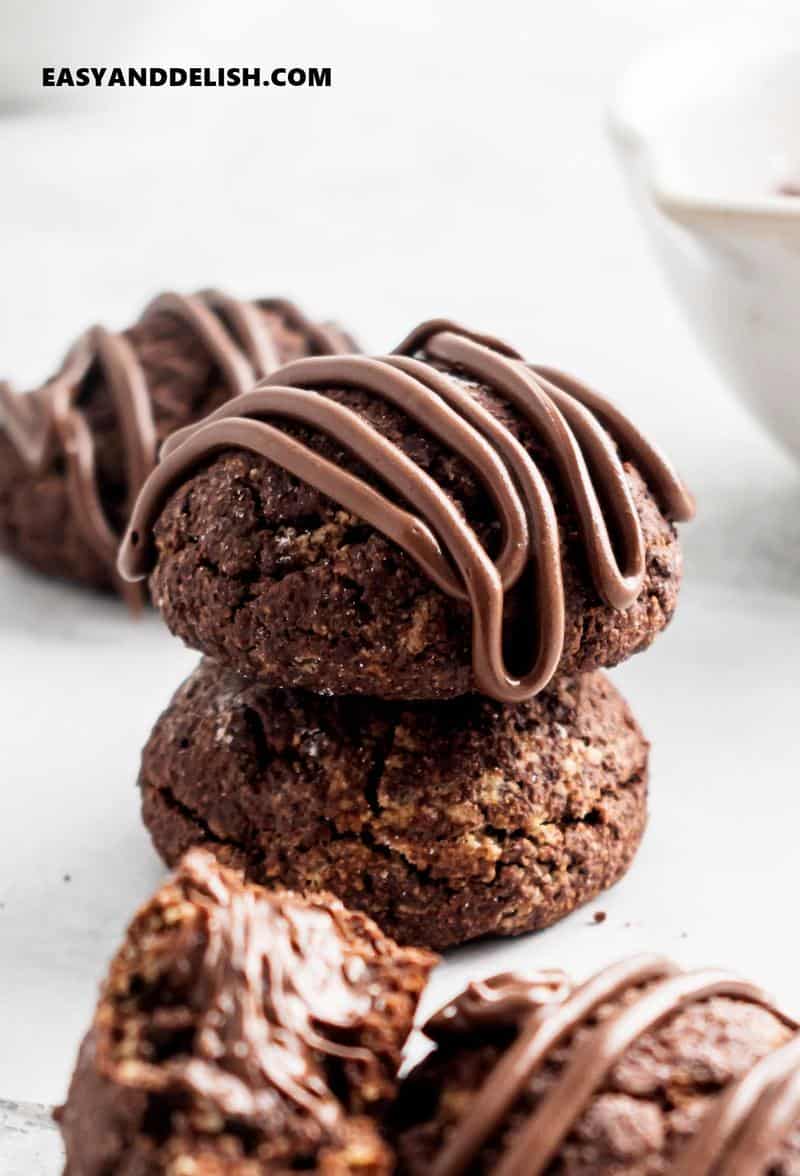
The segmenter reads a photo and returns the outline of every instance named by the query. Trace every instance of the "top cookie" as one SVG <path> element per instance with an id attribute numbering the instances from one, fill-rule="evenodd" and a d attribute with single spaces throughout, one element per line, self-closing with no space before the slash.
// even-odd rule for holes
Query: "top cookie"
<path id="1" fill-rule="evenodd" d="M 522 701 L 544 688 L 557 671 L 581 671 L 615 664 L 648 644 L 673 614 L 680 577 L 680 555 L 673 523 L 691 518 L 693 502 L 666 459 L 608 402 L 575 379 L 549 368 L 528 365 L 507 345 L 439 320 L 421 326 L 390 356 L 321 358 L 292 362 L 197 426 L 174 434 L 136 504 L 120 556 L 120 571 L 133 580 L 152 572 L 153 595 L 171 629 L 191 646 L 266 684 L 390 698 L 438 699 L 476 690 L 502 701 Z"/>
<path id="2" fill-rule="evenodd" d="M 40 389 L 20 397 L 0 380 L 0 547 L 41 571 L 103 589 L 118 588 L 135 607 L 144 599 L 141 586 L 125 583 L 116 574 L 116 557 L 120 537 L 140 487 L 156 463 L 158 446 L 173 430 L 195 422 L 284 363 L 302 356 L 350 351 L 354 343 L 336 327 L 312 323 L 291 303 L 276 299 L 243 302 L 214 290 L 190 296 L 164 294 L 152 301 L 135 325 L 119 335 L 94 326 L 73 346 L 57 375 Z"/>

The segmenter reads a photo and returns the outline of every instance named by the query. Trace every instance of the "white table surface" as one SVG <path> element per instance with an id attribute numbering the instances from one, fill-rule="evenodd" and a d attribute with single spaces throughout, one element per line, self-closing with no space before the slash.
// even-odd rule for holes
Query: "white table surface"
<path id="1" fill-rule="evenodd" d="M 437 1004 L 469 977 L 513 966 L 563 965 L 581 975 L 626 952 L 658 948 L 689 962 L 728 964 L 762 981 L 798 1007 L 793 898 L 797 893 L 798 665 L 800 658 L 800 476 L 737 406 L 699 352 L 646 251 L 604 137 L 602 107 L 621 68 L 642 46 L 693 19 L 728 12 L 730 4 L 573 0 L 539 10 L 533 6 L 357 2 L 345 4 L 228 4 L 230 30 L 172 28 L 156 60 L 332 64 L 337 82 L 331 91 L 124 94 L 105 110 L 96 95 L 86 110 L 46 110 L 0 120 L 1 369 L 24 383 L 44 376 L 75 332 L 97 318 L 121 326 L 157 290 L 219 284 L 239 293 L 289 293 L 320 315 L 336 313 L 372 348 L 386 349 L 420 318 L 443 313 L 506 335 L 533 356 L 583 372 L 633 413 L 673 455 L 699 499 L 699 521 L 685 530 L 686 582 L 676 621 L 650 652 L 615 672 L 653 742 L 651 825 L 633 870 L 614 890 L 544 934 L 452 952 L 433 980 L 426 1006 Z M 60 1100 L 104 969 L 135 906 L 163 876 L 139 820 L 135 780 L 139 751 L 157 714 L 197 659 L 169 636 L 154 614 L 132 624 L 119 604 L 42 580 L 7 563 L 0 565 L 2 777 L 0 800 L 0 1097 L 46 1103 Z"/>

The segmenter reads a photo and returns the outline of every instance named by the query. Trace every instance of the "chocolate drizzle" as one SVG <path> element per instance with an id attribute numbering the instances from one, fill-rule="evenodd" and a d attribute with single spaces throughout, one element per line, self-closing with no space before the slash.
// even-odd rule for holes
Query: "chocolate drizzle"
<path id="1" fill-rule="evenodd" d="M 485 383 L 532 425 L 550 453 L 577 513 L 593 582 L 600 598 L 613 608 L 626 609 L 637 599 L 645 576 L 644 538 L 617 445 L 641 470 L 667 517 L 678 522 L 693 517 L 693 502 L 668 462 L 618 410 L 589 388 L 553 369 L 531 367 L 502 342 L 473 334 L 442 319 L 418 327 L 392 355 L 375 360 L 356 356 L 296 360 L 275 372 L 253 391 L 228 403 L 199 424 L 177 431 L 165 442 L 159 467 L 147 478 L 120 551 L 119 570 L 124 579 L 137 580 L 147 575 L 157 559 L 151 531 L 170 492 L 197 466 L 221 450 L 238 447 L 267 458 L 370 524 L 407 552 L 446 595 L 471 604 L 474 679 L 478 690 L 503 702 L 517 702 L 534 696 L 549 683 L 562 656 L 565 609 L 558 524 L 551 493 L 533 459 L 508 428 L 470 393 L 462 378 Z M 317 392 L 331 386 L 354 387 L 396 406 L 474 468 L 496 508 L 502 534 L 499 554 L 492 560 L 454 502 L 430 476 L 357 413 Z M 536 651 L 525 673 L 511 674 L 503 658 L 505 597 L 529 568 L 533 587 L 530 613 L 536 627 Z M 281 425 L 288 420 L 327 434 L 356 456 L 411 509 L 398 505 L 365 481 L 334 464 L 288 434 Z"/>
<path id="2" fill-rule="evenodd" d="M 140 489 L 157 463 L 157 431 L 145 374 L 134 349 L 127 337 L 95 325 L 74 344 L 57 375 L 44 386 L 22 397 L 15 394 L 7 383 L 0 381 L 0 409 L 4 430 L 31 476 L 40 475 L 57 454 L 64 458 L 70 504 L 87 544 L 109 571 L 116 586 L 135 611 L 144 601 L 143 588 L 118 577 L 116 565 L 120 536 L 105 507 L 96 469 L 95 438 L 80 404 L 80 395 L 91 372 L 101 372 L 122 434 L 127 499 L 124 516 L 129 516 Z M 351 351 L 353 343 L 335 327 L 311 323 L 293 304 L 279 299 L 244 302 L 213 290 L 189 296 L 172 293 L 160 295 L 144 311 L 139 323 L 156 314 L 171 314 L 190 327 L 219 368 L 231 398 L 240 395 L 281 364 L 279 356 L 261 311 L 271 311 L 304 336 L 311 351 L 321 354 Z"/>
<path id="3" fill-rule="evenodd" d="M 519 1027 L 517 1036 L 489 1074 L 470 1105 L 468 1114 L 456 1125 L 432 1167 L 432 1176 L 456 1176 L 467 1171 L 502 1124 L 525 1088 L 557 1049 L 584 1027 L 590 1031 L 570 1052 L 559 1076 L 511 1141 L 494 1170 L 495 1176 L 535 1176 L 546 1171 L 616 1063 L 639 1038 L 692 1003 L 722 995 L 762 1006 L 793 1031 L 799 1024 L 778 1010 L 760 989 L 726 973 L 712 970 L 682 972 L 673 962 L 656 956 L 641 956 L 607 968 L 578 987 L 544 982 L 539 974 L 530 981 L 527 1003 L 523 981 L 516 977 L 499 977 L 475 986 L 433 1017 L 425 1031 L 435 1040 L 441 1040 L 443 1026 L 469 1036 L 493 1025 Z M 766 1056 L 721 1095 L 671 1170 L 677 1176 L 744 1176 L 758 1171 L 773 1155 L 800 1118 L 800 1034 Z M 595 1024 L 600 1009 L 638 988 L 637 997 Z"/>
<path id="4" fill-rule="evenodd" d="M 515 1026 L 530 1013 L 531 1008 L 562 1002 L 569 993 L 571 986 L 567 974 L 557 969 L 537 971 L 527 978 L 513 973 L 505 973 L 480 981 L 472 981 L 458 997 L 442 1008 L 427 1021 L 424 1032 L 430 1038 L 438 1043 L 454 1036 L 467 1035 L 477 1032 L 484 1028 L 504 1024 Z"/>
<path id="5" fill-rule="evenodd" d="M 206 1101 L 225 1117 L 258 1128 L 274 1113 L 279 1096 L 289 1100 L 328 1131 L 336 1127 L 345 1111 L 328 1085 L 319 1055 L 370 1066 L 374 1059 L 367 1049 L 347 1046 L 336 1038 L 361 1026 L 372 1005 L 363 959 L 347 943 L 337 919 L 343 907 L 314 905 L 287 893 L 269 894 L 237 881 L 232 873 L 223 873 L 209 853 L 194 849 L 184 859 L 175 878 L 200 916 L 202 956 L 191 977 L 192 1051 L 154 1063 L 121 1061 L 114 1076 L 124 1084 L 155 1093 L 179 1095 L 189 1093 Z M 162 1018 L 174 1028 L 175 1011 L 166 1008 Z"/>

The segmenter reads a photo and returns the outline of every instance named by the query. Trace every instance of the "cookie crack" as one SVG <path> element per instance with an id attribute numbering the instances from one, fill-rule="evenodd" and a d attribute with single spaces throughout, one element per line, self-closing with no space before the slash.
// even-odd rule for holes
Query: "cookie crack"
<path id="1" fill-rule="evenodd" d="M 249 851 L 236 840 L 223 837 L 215 833 L 204 819 L 195 810 L 178 799 L 171 787 L 164 785 L 154 789 L 163 800 L 168 808 L 196 827 L 206 840 L 218 845 L 227 846 L 245 852 Z M 144 785 L 142 790 L 148 786 Z"/>
<path id="2" fill-rule="evenodd" d="M 364 787 L 364 797 L 373 815 L 380 816 L 383 811 L 380 801 L 380 788 L 385 774 L 387 762 L 393 750 L 399 723 L 395 722 L 389 725 L 388 729 L 376 743 L 374 761 L 370 768 Z"/>

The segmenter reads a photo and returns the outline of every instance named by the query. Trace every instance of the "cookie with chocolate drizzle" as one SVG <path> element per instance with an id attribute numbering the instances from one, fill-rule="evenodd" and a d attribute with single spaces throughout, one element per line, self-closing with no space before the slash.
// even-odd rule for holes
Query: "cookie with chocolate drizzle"
<path id="1" fill-rule="evenodd" d="M 540 972 L 527 977 L 504 975 L 473 985 L 431 1019 L 425 1031 L 437 1047 L 406 1080 L 393 1113 L 393 1131 L 404 1176 L 539 1176 L 606 1176 L 788 1176 L 800 1170 L 800 1035 L 796 1021 L 776 1007 L 761 989 L 721 970 L 685 971 L 661 956 L 640 956 L 609 967 L 578 986 L 561 972 Z"/>
<path id="2" fill-rule="evenodd" d="M 423 951 L 397 948 L 363 915 L 351 913 L 330 897 L 305 898 L 282 891 L 268 893 L 220 867 L 211 856 L 199 850 L 187 855 L 174 875 L 136 915 L 105 981 L 92 1025 L 82 1045 L 66 1104 L 57 1114 L 65 1142 L 68 1176 L 100 1176 L 112 1172 L 151 1174 L 225 1173 L 234 1176 L 293 1171 L 380 1176 L 393 1172 L 393 1158 L 376 1122 L 395 1090 L 401 1050 L 411 1028 L 417 1001 L 435 957 Z"/>
<path id="3" fill-rule="evenodd" d="M 139 490 L 156 463 L 159 445 L 173 430 L 194 423 L 290 359 L 353 350 L 353 341 L 335 326 L 312 323 L 295 305 L 277 298 L 246 302 L 212 290 L 193 295 L 163 294 L 148 305 L 137 324 L 120 334 L 95 325 L 76 342 L 56 375 L 41 388 L 20 396 L 0 380 L 0 548 L 42 572 L 101 589 L 117 589 L 135 609 L 144 599 L 141 586 L 124 582 L 115 571 L 120 538 Z"/>
<path id="4" fill-rule="evenodd" d="M 302 691 L 269 690 L 206 659 L 181 687 L 157 723 L 143 751 L 140 778 L 143 818 L 159 854 L 172 866 L 189 846 L 205 846 L 224 862 L 243 868 L 254 881 L 306 890 L 326 889 L 373 918 L 384 931 L 400 941 L 441 949 L 486 935 L 514 935 L 547 927 L 613 884 L 626 872 L 639 845 L 646 822 L 648 744 L 624 700 L 602 672 L 561 678 L 530 701 L 505 705 L 475 694 L 436 704 L 373 700 L 359 696 L 326 697 Z"/>
<path id="5" fill-rule="evenodd" d="M 545 688 L 557 672 L 580 672 L 617 663 L 648 645 L 673 615 L 682 566 L 674 524 L 692 517 L 694 503 L 665 457 L 608 401 L 579 381 L 553 368 L 528 364 L 507 345 L 438 319 L 417 329 L 390 356 L 312 358 L 290 363 L 198 424 L 173 434 L 137 502 L 121 552 L 120 573 L 132 582 L 150 574 L 154 597 L 172 631 L 194 647 L 266 685 L 299 687 L 331 693 L 432 700 L 478 691 L 505 704 L 523 702 Z"/>

